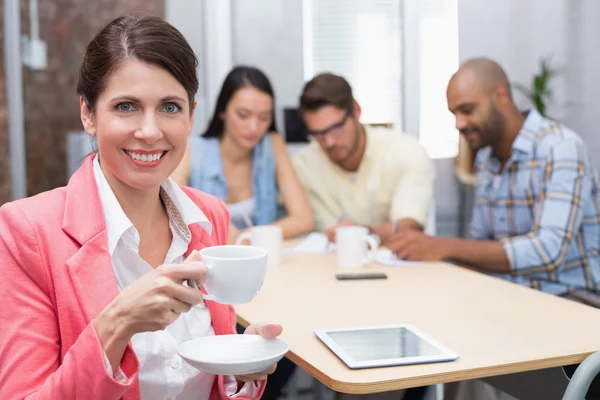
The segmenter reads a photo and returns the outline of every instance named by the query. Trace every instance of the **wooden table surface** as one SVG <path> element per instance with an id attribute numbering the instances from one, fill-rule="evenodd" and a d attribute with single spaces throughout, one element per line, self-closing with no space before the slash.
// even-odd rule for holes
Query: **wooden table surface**
<path id="1" fill-rule="evenodd" d="M 554 367 L 580 362 L 588 355 L 600 349 L 600 310 L 539 292 L 445 263 L 432 263 L 401 267 L 388 267 L 372 263 L 361 270 L 343 271 L 382 271 L 388 275 L 388 280 L 336 281 L 335 254 L 286 254 L 280 267 L 270 269 L 261 291 L 251 303 L 235 306 L 241 325 L 259 322 L 281 323 L 285 328 L 281 338 L 291 345 L 288 358 L 333 390 L 346 393 L 363 394 Z M 317 329 L 394 324 L 409 323 L 459 354 L 458 361 L 430 364 L 356 370 L 348 369 L 312 332 Z"/>

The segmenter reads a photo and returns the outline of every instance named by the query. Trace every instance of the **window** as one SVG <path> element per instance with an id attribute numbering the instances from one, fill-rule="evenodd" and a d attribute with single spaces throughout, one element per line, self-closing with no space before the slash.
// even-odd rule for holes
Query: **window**
<path id="1" fill-rule="evenodd" d="M 420 3 L 418 32 L 419 42 L 419 140 L 425 147 L 430 157 L 435 158 L 451 158 L 456 156 L 458 152 L 458 134 L 456 130 L 454 116 L 447 110 L 446 89 L 450 78 L 457 69 L 459 64 L 458 53 L 458 9 L 457 0 L 427 0 Z"/>
<path id="2" fill-rule="evenodd" d="M 344 76 L 350 83 L 363 110 L 362 122 L 369 124 L 392 124 L 405 129 L 407 134 L 418 135 L 431 158 L 454 158 L 458 151 L 458 136 L 452 114 L 448 111 L 445 97 L 448 81 L 458 67 L 458 0 L 303 0 L 304 14 L 304 74 L 307 81 L 317 73 L 328 71 Z"/>
<path id="3" fill-rule="evenodd" d="M 361 122 L 368 124 L 392 124 L 401 126 L 402 95 L 401 88 L 402 73 L 401 66 L 402 43 L 401 28 L 402 0 L 304 0 L 304 74 L 307 81 L 320 72 L 331 72 L 342 76 L 348 80 L 353 89 L 354 96 L 361 106 L 362 110 Z"/>

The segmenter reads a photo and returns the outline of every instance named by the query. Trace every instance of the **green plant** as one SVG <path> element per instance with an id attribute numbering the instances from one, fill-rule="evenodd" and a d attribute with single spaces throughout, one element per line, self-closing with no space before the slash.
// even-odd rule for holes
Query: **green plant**
<path id="1" fill-rule="evenodd" d="M 531 89 L 519 83 L 515 83 L 514 87 L 524 94 L 533 104 L 540 114 L 546 116 L 547 107 L 552 99 L 552 90 L 550 87 L 551 80 L 561 73 L 559 70 L 552 67 L 550 61 L 550 57 L 540 59 L 540 72 L 533 76 L 532 80 Z"/>

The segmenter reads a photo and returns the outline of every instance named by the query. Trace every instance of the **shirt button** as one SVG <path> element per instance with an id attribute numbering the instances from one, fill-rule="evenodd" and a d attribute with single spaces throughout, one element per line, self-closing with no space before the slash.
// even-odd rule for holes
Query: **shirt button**
<path id="1" fill-rule="evenodd" d="M 171 364 L 170 364 L 173 369 L 177 369 L 180 368 L 181 364 L 181 360 L 180 362 L 179 358 L 174 358 L 171 362 Z"/>

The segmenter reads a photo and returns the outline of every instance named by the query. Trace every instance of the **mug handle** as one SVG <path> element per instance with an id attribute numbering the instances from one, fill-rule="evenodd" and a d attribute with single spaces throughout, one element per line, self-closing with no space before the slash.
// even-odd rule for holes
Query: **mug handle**
<path id="1" fill-rule="evenodd" d="M 195 280 L 191 279 L 192 280 L 187 280 L 188 286 L 189 286 L 195 289 L 200 290 Z M 215 296 L 211 294 L 205 293 L 203 296 L 204 300 L 215 301 L 216 301 L 216 297 Z M 211 270 L 211 269 L 212 268 L 205 264 L 205 266 L 207 270 L 207 277 Z"/>
<path id="2" fill-rule="evenodd" d="M 367 244 L 369 248 L 368 257 L 369 262 L 374 261 L 376 258 L 376 253 L 378 249 L 378 245 L 376 241 L 372 236 L 368 235 L 364 237 L 364 240 Z"/>
<path id="3" fill-rule="evenodd" d="M 252 233 L 248 231 L 241 233 L 238 237 L 235 243 L 236 245 L 240 245 L 243 241 L 252 239 Z"/>

